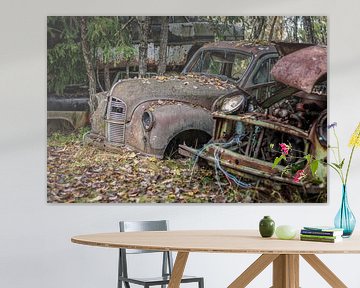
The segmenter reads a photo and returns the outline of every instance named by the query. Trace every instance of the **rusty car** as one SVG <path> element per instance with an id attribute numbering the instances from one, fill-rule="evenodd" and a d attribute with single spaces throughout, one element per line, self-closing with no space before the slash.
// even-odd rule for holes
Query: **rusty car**
<path id="1" fill-rule="evenodd" d="M 58 132 L 61 131 L 66 133 L 74 131 L 86 126 L 89 124 L 89 107 L 88 103 L 89 99 L 86 85 L 85 87 L 77 85 L 67 85 L 64 90 L 64 95 L 61 96 L 54 93 L 48 93 L 47 100 L 47 134 L 50 135 L 54 132 Z"/>
<path id="2" fill-rule="evenodd" d="M 214 28 L 210 23 L 201 17 L 193 16 L 169 16 L 167 52 L 167 70 L 181 72 L 187 62 L 202 45 L 210 41 L 214 41 L 216 36 Z M 48 131 L 48 135 L 55 131 L 62 131 L 64 132 L 76 130 L 89 124 L 89 95 L 85 85 L 72 85 L 65 86 L 63 95 L 59 95 L 52 91 L 48 91 L 47 103 L 48 107 L 47 119 Z M 140 40 L 139 39 L 140 28 L 134 19 L 137 17 L 125 16 L 121 16 L 124 23 L 128 23 L 131 32 L 134 51 L 132 59 L 128 59 L 120 52 L 114 53 L 112 61 L 108 65 L 110 69 L 110 79 L 112 83 L 116 83 L 118 79 L 133 77 L 138 75 L 138 54 Z M 159 52 L 161 25 L 161 17 L 153 16 L 150 19 L 150 29 L 148 37 L 147 66 L 148 71 L 145 75 L 149 76 L 156 75 L 157 66 L 159 61 Z M 222 36 L 224 40 L 234 40 L 243 39 L 244 35 L 243 27 L 237 23 L 226 26 L 221 24 Z M 96 63 L 97 71 L 98 92 L 105 87 L 104 72 L 104 62 L 103 52 L 99 49 L 97 53 Z M 56 30 L 53 37 L 49 36 L 47 39 L 48 48 L 52 48 L 62 39 Z"/>
<path id="3" fill-rule="evenodd" d="M 275 80 L 284 86 L 268 97 L 262 98 L 243 90 L 220 97 L 213 105 L 213 115 L 215 122 L 212 140 L 201 149 L 197 149 L 184 145 L 180 145 L 179 151 L 181 155 L 192 156 L 197 156 L 216 168 L 236 178 L 246 180 L 237 182 L 247 188 L 258 181 L 269 181 L 285 186 L 298 187 L 302 192 L 317 194 L 326 191 L 326 171 L 324 163 L 317 171 L 316 179 L 312 179 L 305 183 L 295 183 L 291 177 L 284 174 L 284 163 L 274 168 L 273 162 L 278 153 L 273 147 L 279 147 L 279 143 L 287 143 L 292 146 L 292 164 L 299 169 L 304 169 L 306 162 L 303 156 L 309 154 L 325 162 L 327 153 L 327 51 L 325 46 L 308 45 L 296 48 L 296 45 L 282 45 L 279 50 L 282 56 L 273 67 L 271 73 Z"/>
<path id="4" fill-rule="evenodd" d="M 179 143 L 185 143 L 193 147 L 199 147 L 210 140 L 213 130 L 213 121 L 211 113 L 212 104 L 221 96 L 230 93 L 238 93 L 239 89 L 247 91 L 256 98 L 266 98 L 277 89 L 277 84 L 269 73 L 278 58 L 278 53 L 274 45 L 250 43 L 243 41 L 220 41 L 205 45 L 197 51 L 185 67 L 181 76 L 159 76 L 150 78 L 121 80 L 114 85 L 106 96 L 98 95 L 96 99 L 92 105 L 97 108 L 91 118 L 92 130 L 88 138 L 93 143 L 99 143 L 108 147 L 114 147 L 125 144 L 147 154 L 154 155 L 159 158 L 171 155 L 176 152 Z"/>

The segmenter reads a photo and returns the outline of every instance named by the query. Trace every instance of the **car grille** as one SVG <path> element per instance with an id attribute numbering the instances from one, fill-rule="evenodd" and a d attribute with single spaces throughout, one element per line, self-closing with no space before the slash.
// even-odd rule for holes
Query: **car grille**
<path id="1" fill-rule="evenodd" d="M 127 108 L 125 103 L 119 99 L 114 97 L 110 97 L 110 103 L 108 107 L 106 119 L 107 125 L 107 141 L 114 144 L 121 144 L 125 143 L 125 130 L 126 112 Z"/>

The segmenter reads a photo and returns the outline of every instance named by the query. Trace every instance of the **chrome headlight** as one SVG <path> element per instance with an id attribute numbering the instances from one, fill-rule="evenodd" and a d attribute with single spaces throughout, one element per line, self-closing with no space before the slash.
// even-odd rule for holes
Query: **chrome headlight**
<path id="1" fill-rule="evenodd" d="M 246 106 L 246 97 L 243 95 L 234 95 L 236 96 L 229 97 L 224 99 L 220 111 L 226 113 L 230 113 L 234 112 L 238 110 L 244 111 Z"/>
<path id="2" fill-rule="evenodd" d="M 142 123 L 145 130 L 146 131 L 150 131 L 152 128 L 154 124 L 154 118 L 153 114 L 149 111 L 145 111 L 142 116 Z"/>

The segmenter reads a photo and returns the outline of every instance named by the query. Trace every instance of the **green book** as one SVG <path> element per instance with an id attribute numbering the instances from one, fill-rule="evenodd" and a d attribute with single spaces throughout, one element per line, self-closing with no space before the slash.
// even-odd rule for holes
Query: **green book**
<path id="1" fill-rule="evenodd" d="M 319 235 L 312 235 L 304 234 L 300 234 L 301 237 L 306 238 L 322 239 L 332 239 L 343 238 L 340 236 L 335 236 Z"/>
<path id="2" fill-rule="evenodd" d="M 309 241 L 320 242 L 335 243 L 340 242 L 342 241 L 342 237 L 325 237 L 327 236 L 321 237 L 305 237 L 302 235 L 300 235 L 300 240 L 303 241 Z"/>

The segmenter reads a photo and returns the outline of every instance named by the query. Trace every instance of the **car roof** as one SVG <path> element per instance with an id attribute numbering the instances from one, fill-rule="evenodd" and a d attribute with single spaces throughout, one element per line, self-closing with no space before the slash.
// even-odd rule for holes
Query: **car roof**
<path id="1" fill-rule="evenodd" d="M 243 41 L 224 41 L 212 42 L 204 45 L 201 49 L 226 49 L 237 50 L 245 52 L 252 54 L 260 54 L 273 53 L 277 53 L 277 51 L 274 44 L 265 42 L 252 42 L 241 40 Z"/>

